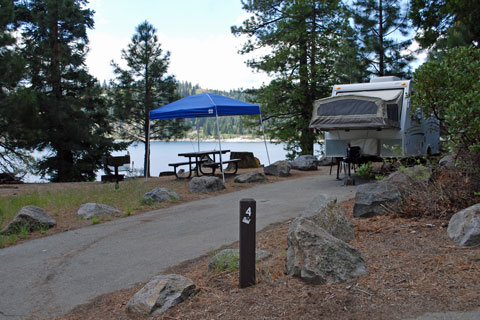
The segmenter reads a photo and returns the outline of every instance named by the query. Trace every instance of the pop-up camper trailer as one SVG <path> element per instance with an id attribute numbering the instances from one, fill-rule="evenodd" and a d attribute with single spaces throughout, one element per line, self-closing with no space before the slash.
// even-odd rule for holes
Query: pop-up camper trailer
<path id="1" fill-rule="evenodd" d="M 313 113 L 309 128 L 314 128 L 325 132 L 325 152 L 327 157 L 348 158 L 347 151 L 348 147 L 355 147 L 360 156 L 373 158 L 392 157 L 406 157 L 437 153 L 439 149 L 439 136 L 440 132 L 439 123 L 436 119 L 426 119 L 420 111 L 412 115 L 410 108 L 411 80 L 401 80 L 396 77 L 379 77 L 371 79 L 370 83 L 354 84 L 340 84 L 333 87 L 332 96 L 314 102 Z"/>

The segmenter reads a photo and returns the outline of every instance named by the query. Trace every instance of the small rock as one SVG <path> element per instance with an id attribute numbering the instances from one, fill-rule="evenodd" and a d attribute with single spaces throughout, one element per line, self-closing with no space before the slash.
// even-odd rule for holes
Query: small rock
<path id="1" fill-rule="evenodd" d="M 250 172 L 236 176 L 234 180 L 234 182 L 241 183 L 249 183 L 262 182 L 268 179 L 267 178 L 264 173 L 262 173 L 256 170 Z"/>
<path id="2" fill-rule="evenodd" d="M 35 206 L 25 206 L 20 209 L 16 214 L 12 220 L 4 229 L 0 231 L 0 234 L 5 234 L 16 233 L 21 226 L 26 226 L 29 231 L 37 230 L 41 228 L 51 228 L 56 226 L 56 220 L 44 212 L 42 208 Z"/>
<path id="3" fill-rule="evenodd" d="M 199 290 L 196 287 L 192 280 L 177 274 L 170 274 L 156 276 L 134 295 L 129 301 L 126 308 L 127 312 L 143 316 L 159 315 L 176 305 L 197 294 Z"/>
<path id="4" fill-rule="evenodd" d="M 175 192 L 168 190 L 170 189 L 164 188 L 156 188 L 151 191 L 145 194 L 143 198 L 144 201 L 162 202 L 170 200 L 175 200 L 179 199 L 179 195 Z"/>
<path id="5" fill-rule="evenodd" d="M 300 155 L 300 156 L 295 159 L 295 160 L 290 162 L 292 169 L 294 169 L 306 171 L 317 170 L 317 165 L 318 161 L 316 157 L 312 155 Z"/>
<path id="6" fill-rule="evenodd" d="M 286 177 L 290 175 L 291 165 L 288 161 L 284 160 L 280 160 L 282 161 L 277 161 L 274 163 L 268 166 L 264 167 L 264 172 L 266 175 L 270 175 L 282 177 Z"/>
<path id="7" fill-rule="evenodd" d="M 289 275 L 298 276 L 304 281 L 315 284 L 329 284 L 333 283 L 344 282 L 367 273 L 365 263 L 360 254 L 357 250 L 341 240 L 336 238 L 320 227 L 313 221 L 307 218 L 299 217 L 294 220 L 291 225 L 288 233 L 287 240 L 288 247 L 287 254 L 287 270 Z"/>
<path id="8" fill-rule="evenodd" d="M 228 268 L 235 269 L 239 267 L 239 249 L 224 249 L 218 253 L 210 259 L 207 265 L 207 273 L 208 273 L 214 270 L 223 270 Z M 267 259 L 273 256 L 269 251 L 257 249 L 255 252 L 256 260 L 259 261 Z"/>
<path id="9" fill-rule="evenodd" d="M 190 192 L 198 193 L 203 192 L 214 192 L 225 189 L 224 183 L 223 182 L 221 178 L 210 176 L 203 176 L 201 177 L 195 177 L 190 181 L 189 186 Z"/>
<path id="10" fill-rule="evenodd" d="M 454 241 L 462 246 L 475 246 L 480 245 L 480 203 L 477 204 L 462 210 L 454 214 L 450 220 L 447 231 L 450 238 Z"/>
<path id="11" fill-rule="evenodd" d="M 104 204 L 90 203 L 86 203 L 82 205 L 81 205 L 78 210 L 77 212 L 77 216 L 82 219 L 90 219 L 94 217 L 98 218 L 103 216 L 107 216 L 114 215 L 121 213 L 121 211 L 113 207 Z"/>

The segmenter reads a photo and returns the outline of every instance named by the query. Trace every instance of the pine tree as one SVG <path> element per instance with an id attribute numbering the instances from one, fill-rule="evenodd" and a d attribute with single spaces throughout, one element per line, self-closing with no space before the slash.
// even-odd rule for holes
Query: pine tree
<path id="1" fill-rule="evenodd" d="M 265 1 L 242 1 L 243 9 L 253 14 L 253 17 L 243 22 L 242 26 L 232 26 L 232 32 L 236 35 L 245 35 L 249 37 L 240 53 L 246 54 L 261 48 L 268 48 L 270 52 L 257 59 L 253 59 L 248 62 L 248 66 L 268 73 L 274 77 L 270 84 L 261 88 L 257 93 L 257 102 L 261 103 L 263 116 L 268 122 L 267 131 L 271 137 L 287 142 L 287 149 L 291 158 L 299 152 L 303 154 L 313 154 L 313 147 L 316 137 L 309 125 L 314 100 L 328 95 L 332 84 L 337 80 L 334 65 L 338 52 L 338 40 L 342 38 L 347 21 L 343 15 L 341 1 L 333 0 L 325 1 L 303 0 L 299 1 L 289 0 Z"/>
<path id="2" fill-rule="evenodd" d="M 175 78 L 167 74 L 170 52 L 164 54 L 156 34 L 156 29 L 146 21 L 136 27 L 136 32 L 132 37 L 131 42 L 126 50 L 122 50 L 122 57 L 126 62 L 128 67 L 125 71 L 119 65 L 112 61 L 116 80 L 112 82 L 111 101 L 114 105 L 116 117 L 122 121 L 122 137 L 130 141 L 139 141 L 145 143 L 144 172 L 146 176 L 150 175 L 150 166 L 148 144 L 149 135 L 152 139 L 170 140 L 169 139 L 182 136 L 186 130 L 183 119 L 167 120 L 158 120 L 149 124 L 149 112 L 154 109 L 160 107 L 178 99 L 176 92 L 177 84 Z"/>
<path id="3" fill-rule="evenodd" d="M 0 172 L 5 173 L 20 178 L 32 169 L 32 160 L 27 149 L 32 147 L 29 141 L 32 136 L 30 131 L 24 129 L 26 123 L 33 118 L 28 115 L 34 111 L 31 91 L 27 88 L 21 88 L 20 81 L 25 77 L 25 62 L 18 49 L 17 40 L 13 37 L 13 33 L 18 30 L 21 13 L 17 1 L 7 0 L 0 0 Z M 17 108 L 20 104 L 22 108 Z"/>
<path id="4" fill-rule="evenodd" d="M 416 39 L 420 44 L 422 48 L 427 49 L 433 48 L 440 51 L 459 46 L 470 46 L 480 47 L 480 6 L 477 1 L 467 0 L 411 0 L 410 17 L 418 31 L 416 35 Z"/>
<path id="5" fill-rule="evenodd" d="M 101 157 L 122 146 L 115 146 L 113 139 L 105 137 L 111 133 L 110 119 L 104 100 L 100 97 L 101 89 L 85 67 L 85 58 L 88 42 L 86 30 L 93 27 L 93 12 L 84 7 L 89 3 L 85 0 L 30 0 L 23 3 L 26 14 L 22 35 L 24 43 L 23 54 L 26 60 L 28 73 L 26 80 L 35 94 L 37 118 L 34 129 L 39 132 L 36 143 L 39 150 L 46 149 L 50 153 L 41 162 L 39 168 L 42 176 L 48 175 L 51 181 L 85 181 L 95 179 L 95 171 L 101 167 Z"/>
<path id="6" fill-rule="evenodd" d="M 363 59 L 370 67 L 371 73 L 378 76 L 391 75 L 396 75 L 402 77 L 406 76 L 409 72 L 408 63 L 413 60 L 413 56 L 405 51 L 411 43 L 411 39 L 401 40 L 397 40 L 401 37 L 408 37 L 410 30 L 408 15 L 408 9 L 404 1 L 388 0 L 356 0 L 352 5 L 352 12 Z"/>

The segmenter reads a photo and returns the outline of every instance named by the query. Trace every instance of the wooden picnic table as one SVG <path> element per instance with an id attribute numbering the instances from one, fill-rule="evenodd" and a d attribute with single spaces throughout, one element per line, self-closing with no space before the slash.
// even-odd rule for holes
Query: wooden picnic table
<path id="1" fill-rule="evenodd" d="M 169 166 L 173 166 L 175 175 L 178 178 L 190 178 L 193 170 L 195 171 L 196 176 L 200 176 L 200 174 L 207 175 L 214 175 L 216 169 L 219 168 L 223 172 L 223 168 L 220 161 L 216 162 L 216 155 L 225 154 L 230 152 L 230 150 L 204 150 L 206 151 L 201 151 L 181 153 L 178 154 L 179 157 L 185 157 L 189 159 L 188 162 L 170 163 Z M 187 165 L 189 166 L 189 172 L 187 177 L 179 177 L 177 170 L 177 167 Z M 227 164 L 234 163 L 235 165 L 235 174 L 237 170 L 237 163 L 240 159 L 235 159 L 225 160 L 221 159 L 223 164 Z M 212 172 L 204 172 L 201 166 L 210 168 Z M 193 169 L 193 164 L 195 166 Z"/>

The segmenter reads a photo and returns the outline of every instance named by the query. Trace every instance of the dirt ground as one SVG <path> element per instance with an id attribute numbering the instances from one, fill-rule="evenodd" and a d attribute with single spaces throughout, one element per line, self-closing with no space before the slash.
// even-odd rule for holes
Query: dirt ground
<path id="1" fill-rule="evenodd" d="M 419 315 L 426 312 L 457 311 L 469 311 L 480 307 L 480 248 L 460 248 L 449 239 L 446 230 L 446 221 L 421 219 L 417 220 L 394 218 L 386 216 L 363 219 L 352 218 L 353 200 L 341 204 L 355 228 L 356 238 L 350 244 L 359 250 L 367 265 L 368 274 L 347 282 L 333 285 L 311 285 L 286 274 L 286 235 L 291 221 L 275 224 L 257 233 L 257 248 L 268 250 L 274 254 L 273 258 L 256 264 L 257 285 L 244 289 L 238 289 L 238 270 L 209 274 L 205 272 L 209 256 L 205 256 L 189 261 L 164 272 L 181 274 L 192 279 L 201 290 L 195 297 L 169 310 L 155 319 L 402 319 Z M 144 284 L 139 284 L 134 287 L 98 297 L 88 304 L 79 306 L 69 313 L 56 319 L 130 319 L 125 311 L 127 302 Z M 238 248 L 238 242 L 227 247 Z"/>

